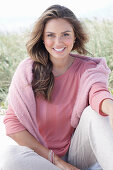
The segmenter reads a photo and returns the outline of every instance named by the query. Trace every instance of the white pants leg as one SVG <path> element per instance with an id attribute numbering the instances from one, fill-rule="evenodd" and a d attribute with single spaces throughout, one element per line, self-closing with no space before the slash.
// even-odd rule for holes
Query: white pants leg
<path id="1" fill-rule="evenodd" d="M 60 170 L 59 168 L 54 165 L 49 161 L 40 156 L 31 149 L 27 147 L 23 146 L 10 145 L 3 151 L 2 149 L 2 155 L 0 152 L 0 170 Z"/>
<path id="2" fill-rule="evenodd" d="M 108 116 L 106 117 L 100 115 L 93 110 L 92 110 L 90 106 L 88 106 L 83 112 L 79 123 L 76 129 L 72 138 L 70 148 L 69 147 L 68 162 L 69 162 L 74 165 L 81 169 L 86 169 L 95 163 L 97 162 L 95 161 L 99 162 L 99 163 L 103 170 L 113 170 L 113 160 L 112 162 L 113 156 L 113 130 L 112 130 L 109 122 L 109 118 Z"/>

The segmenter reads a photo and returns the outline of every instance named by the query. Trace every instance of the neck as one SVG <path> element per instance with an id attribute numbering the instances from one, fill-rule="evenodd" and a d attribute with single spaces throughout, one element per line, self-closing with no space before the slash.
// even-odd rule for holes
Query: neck
<path id="1" fill-rule="evenodd" d="M 66 70 L 70 67 L 74 60 L 75 59 L 70 56 L 66 57 L 68 58 L 62 59 L 53 59 L 51 60 L 53 64 L 53 72 L 54 76 L 58 76 L 63 74 L 63 72 L 64 74 Z"/>

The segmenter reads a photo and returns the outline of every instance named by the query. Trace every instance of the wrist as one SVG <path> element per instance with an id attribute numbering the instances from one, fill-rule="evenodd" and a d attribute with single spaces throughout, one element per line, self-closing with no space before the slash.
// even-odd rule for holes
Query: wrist
<path id="1" fill-rule="evenodd" d="M 54 164 L 54 158 L 55 154 L 54 154 L 53 150 L 49 150 L 48 156 L 48 160 L 52 163 Z"/>
<path id="2" fill-rule="evenodd" d="M 113 114 L 113 100 L 111 99 L 105 99 L 102 103 L 101 108 L 102 112 L 108 115 L 109 115 Z"/>
<path id="3" fill-rule="evenodd" d="M 48 160 L 56 166 L 63 170 L 64 169 L 66 169 L 63 167 L 67 166 L 64 164 L 68 164 L 64 161 L 58 156 L 55 154 L 51 154 L 53 153 L 51 152 L 55 153 L 51 150 L 49 150 L 48 159 Z M 53 155 L 53 159 L 52 156 L 52 155 Z"/>
<path id="4" fill-rule="evenodd" d="M 54 158 L 54 164 L 57 166 L 60 161 L 60 159 L 55 153 Z"/>

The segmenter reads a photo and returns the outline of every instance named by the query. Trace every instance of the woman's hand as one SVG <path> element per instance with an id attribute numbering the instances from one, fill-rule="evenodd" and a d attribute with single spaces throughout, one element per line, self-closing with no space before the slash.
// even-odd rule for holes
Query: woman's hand
<path id="1" fill-rule="evenodd" d="M 66 162 L 64 162 L 63 165 L 63 169 L 61 170 L 81 170 L 72 165 Z"/>
<path id="2" fill-rule="evenodd" d="M 101 108 L 102 112 L 108 115 L 109 115 L 110 123 L 112 129 L 113 131 L 113 100 L 109 99 L 105 99 L 102 103 Z"/>
<path id="3" fill-rule="evenodd" d="M 62 160 L 62 159 L 55 155 L 54 162 L 54 164 L 62 170 L 81 170 L 68 163 Z"/>

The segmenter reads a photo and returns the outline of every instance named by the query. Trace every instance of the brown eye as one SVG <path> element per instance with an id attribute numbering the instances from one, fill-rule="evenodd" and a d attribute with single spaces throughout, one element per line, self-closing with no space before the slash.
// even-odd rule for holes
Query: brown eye
<path id="1" fill-rule="evenodd" d="M 64 36 L 69 36 L 69 34 L 65 33 Z"/>
<path id="2" fill-rule="evenodd" d="M 52 34 L 48 34 L 47 37 L 54 37 L 54 35 Z"/>

